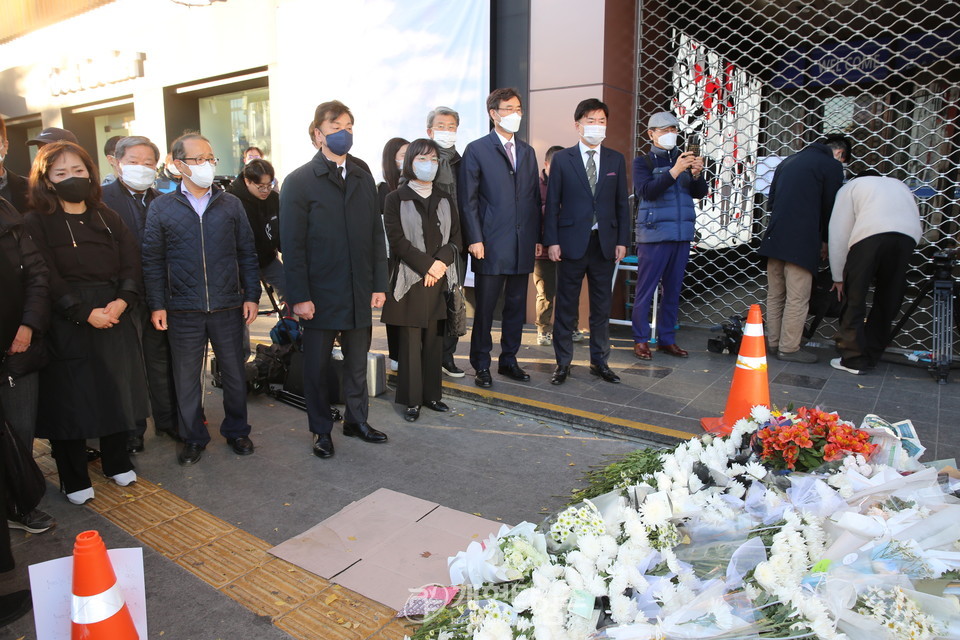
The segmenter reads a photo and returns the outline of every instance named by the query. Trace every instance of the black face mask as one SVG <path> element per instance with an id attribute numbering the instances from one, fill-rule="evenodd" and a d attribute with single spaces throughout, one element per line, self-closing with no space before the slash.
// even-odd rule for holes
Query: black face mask
<path id="1" fill-rule="evenodd" d="M 72 177 L 53 184 L 54 189 L 58 197 L 66 202 L 75 203 L 79 203 L 84 201 L 88 198 L 90 191 L 91 183 L 89 178 L 81 177 Z"/>

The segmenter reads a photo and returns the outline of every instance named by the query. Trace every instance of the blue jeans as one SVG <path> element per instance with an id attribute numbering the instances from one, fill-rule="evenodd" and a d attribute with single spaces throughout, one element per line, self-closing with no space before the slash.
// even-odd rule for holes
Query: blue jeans
<path id="1" fill-rule="evenodd" d="M 250 427 L 247 421 L 246 386 L 243 352 L 243 331 L 244 323 L 241 307 L 211 312 L 168 312 L 168 332 L 179 416 L 179 434 L 187 444 L 205 445 L 211 440 L 202 416 L 201 376 L 203 372 L 204 353 L 208 339 L 213 348 L 222 376 L 224 418 L 220 427 L 220 434 L 226 438 L 236 438 L 250 435 Z"/>

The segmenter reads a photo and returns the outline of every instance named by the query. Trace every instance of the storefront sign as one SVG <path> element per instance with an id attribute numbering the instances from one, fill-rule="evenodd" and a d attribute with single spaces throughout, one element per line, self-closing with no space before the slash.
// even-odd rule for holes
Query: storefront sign
<path id="1" fill-rule="evenodd" d="M 49 75 L 51 95 L 57 97 L 136 78 L 143 77 L 143 61 L 146 55 L 141 52 L 126 52 L 115 51 L 71 62 L 61 67 L 52 68 Z"/>

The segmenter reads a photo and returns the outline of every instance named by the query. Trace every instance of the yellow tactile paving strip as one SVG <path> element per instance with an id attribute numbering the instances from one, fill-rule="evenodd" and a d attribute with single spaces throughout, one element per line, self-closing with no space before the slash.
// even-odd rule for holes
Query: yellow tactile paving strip
<path id="1" fill-rule="evenodd" d="M 258 615 L 270 618 L 277 627 L 296 638 L 304 640 L 319 638 L 338 640 L 400 640 L 412 630 L 396 618 L 392 609 L 266 553 L 272 545 L 192 505 L 159 486 L 141 478 L 130 487 L 120 487 L 97 473 L 92 473 L 97 498 L 86 506 L 100 514 L 137 539 Z M 55 466 L 45 442 L 35 441 L 35 457 L 48 480 L 55 486 L 59 485 Z"/>

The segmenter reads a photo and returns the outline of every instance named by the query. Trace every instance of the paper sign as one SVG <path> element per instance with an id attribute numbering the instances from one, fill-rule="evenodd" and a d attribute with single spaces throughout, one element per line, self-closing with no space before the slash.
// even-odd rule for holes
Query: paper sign
<path id="1" fill-rule="evenodd" d="M 73 557 L 69 556 L 29 566 L 29 573 L 37 640 L 71 640 L 71 616 Z M 143 562 L 143 553 L 141 548 L 108 549 L 108 554 L 117 577 L 117 581 L 140 638 L 144 640 L 148 639 Z"/>

